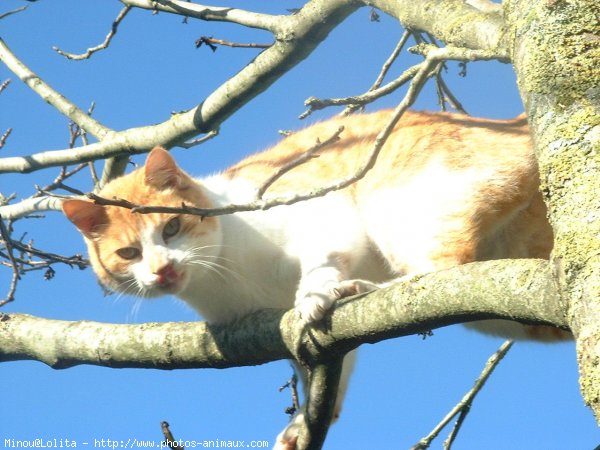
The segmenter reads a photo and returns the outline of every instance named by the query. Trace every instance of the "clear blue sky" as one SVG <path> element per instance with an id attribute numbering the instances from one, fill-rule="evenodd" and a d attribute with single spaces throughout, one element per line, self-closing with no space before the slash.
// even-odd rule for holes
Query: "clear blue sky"
<path id="1" fill-rule="evenodd" d="M 0 449 L 7 439 L 72 439 L 79 444 L 97 439 L 161 439 L 159 421 L 168 420 L 177 439 L 272 440 L 288 420 L 283 411 L 290 402 L 289 393 L 277 391 L 292 374 L 288 362 L 281 361 L 257 367 L 221 370 L 119 370 L 82 366 L 59 372 L 37 362 L 1 363 Z M 0 13 L 27 4 L 29 10 L 1 20 L 1 36 L 16 54 L 45 80 L 83 109 L 96 101 L 95 118 L 117 130 L 164 121 L 171 112 L 189 108 L 201 102 L 214 88 L 241 69 L 258 51 L 223 48 L 214 53 L 206 48 L 194 49 L 194 40 L 203 35 L 239 42 L 270 42 L 270 35 L 232 25 L 190 20 L 186 26 L 178 16 L 135 10 L 122 25 L 111 47 L 83 62 L 68 61 L 52 51 L 52 45 L 78 53 L 101 42 L 122 5 L 116 1 L 42 1 L 35 3 L 5 0 L 0 4 Z M 467 391 L 490 355 L 503 340 L 483 337 L 457 326 L 438 330 L 431 338 L 408 337 L 362 347 L 340 422 L 332 427 L 325 449 L 350 449 L 407 448 L 426 434 Z M 517 343 L 476 400 L 455 445 L 460 449 L 591 449 L 600 443 L 600 435 L 591 413 L 583 404 L 578 389 L 574 344 L 548 345 Z M 401 33 L 396 21 L 382 15 L 380 23 L 369 22 L 369 9 L 362 9 L 345 22 L 311 56 L 224 124 L 219 137 L 193 150 L 176 149 L 173 154 L 190 173 L 200 175 L 216 171 L 277 140 L 277 130 L 305 126 L 297 119 L 308 96 L 333 97 L 362 93 L 371 84 Z M 16 301 L 4 308 L 4 312 L 23 312 L 49 318 L 127 323 L 198 320 L 196 314 L 173 298 L 139 303 L 130 298 L 104 297 L 91 272 L 57 266 L 55 280 L 45 281 L 40 272 L 27 275 L 19 286 Z M 26 155 L 37 151 L 67 148 L 68 137 L 67 121 L 0 65 L 0 80 L 12 78 L 12 84 L 0 97 L 0 133 L 10 126 L 14 130 L 0 156 Z M 490 117 L 512 117 L 522 110 L 511 67 L 495 63 L 468 64 L 468 78 L 459 78 L 457 64 L 448 64 L 448 81 L 470 113 Z M 84 251 L 83 243 L 73 227 L 59 213 L 50 213 L 45 220 L 23 220 L 16 225 L 17 236 L 26 231 L 37 246 L 58 253 L 71 254 Z M 0 192 L 25 197 L 56 176 L 57 170 L 46 170 L 27 176 L 1 175 Z M 283 14 L 302 2 L 237 1 L 218 4 Z M 415 109 L 437 109 L 435 91 L 428 84 Z M 0 297 L 4 296 L 10 279 L 10 270 L 0 268 Z M 396 93 L 370 109 L 392 106 L 401 98 Z M 75 182 L 82 190 L 90 190 L 90 181 L 84 175 Z M 335 114 L 331 109 L 317 117 Z M 440 448 L 444 437 L 431 448 Z"/>

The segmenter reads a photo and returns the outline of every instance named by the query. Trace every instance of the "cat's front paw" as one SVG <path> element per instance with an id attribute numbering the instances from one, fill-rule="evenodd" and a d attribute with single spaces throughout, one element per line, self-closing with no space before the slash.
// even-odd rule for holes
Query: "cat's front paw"
<path id="1" fill-rule="evenodd" d="M 315 289 L 298 292 L 295 308 L 298 312 L 305 323 L 309 323 L 321 320 L 337 299 L 372 291 L 378 288 L 378 286 L 370 282 L 363 280 L 347 280 L 339 282 L 328 282 L 325 286 Z"/>
<path id="2" fill-rule="evenodd" d="M 282 432 L 276 437 L 276 441 L 273 450 L 295 450 L 298 437 L 301 425 L 304 421 L 304 413 L 300 413 L 295 416 Z"/>

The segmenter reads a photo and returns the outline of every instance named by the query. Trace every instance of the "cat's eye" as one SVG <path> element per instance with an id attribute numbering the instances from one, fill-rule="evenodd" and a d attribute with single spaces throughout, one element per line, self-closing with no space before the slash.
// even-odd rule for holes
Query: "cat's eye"
<path id="1" fill-rule="evenodd" d="M 135 247 L 123 247 L 125 248 L 121 248 L 116 251 L 117 255 L 124 259 L 128 260 L 132 260 L 141 257 L 141 250 Z"/>
<path id="2" fill-rule="evenodd" d="M 162 236 L 163 240 L 166 241 L 170 238 L 174 236 L 179 232 L 181 224 L 179 217 L 174 217 L 167 222 L 163 229 Z"/>

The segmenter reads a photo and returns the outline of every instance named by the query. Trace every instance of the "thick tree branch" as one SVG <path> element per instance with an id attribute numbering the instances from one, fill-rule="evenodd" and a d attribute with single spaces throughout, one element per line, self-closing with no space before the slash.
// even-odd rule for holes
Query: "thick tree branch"
<path id="1" fill-rule="evenodd" d="M 399 19 L 404 27 L 413 30 L 425 31 L 448 44 L 460 47 L 492 51 L 498 55 L 498 59 L 505 62 L 510 61 L 508 43 L 504 30 L 505 21 L 500 14 L 483 12 L 462 0 L 370 0 L 369 4 Z"/>
<path id="2" fill-rule="evenodd" d="M 158 143 L 168 146 L 177 145 L 196 135 L 214 130 L 237 109 L 267 88 L 284 73 L 307 56 L 327 35 L 335 26 L 358 7 L 358 3 L 347 0 L 312 0 L 296 14 L 289 16 L 269 16 L 228 8 L 211 8 L 187 2 L 163 1 L 159 2 L 143 1 L 125 1 L 127 5 L 152 9 L 156 7 L 196 16 L 205 20 L 223 20 L 270 30 L 275 33 L 276 41 L 274 45 L 260 54 L 250 64 L 220 87 L 196 108 L 177 115 L 159 125 L 126 130 L 108 135 L 105 128 L 99 128 L 96 122 L 52 90 L 50 98 L 77 123 L 89 132 L 98 136 L 103 142 L 67 151 L 62 150 L 38 153 L 27 157 L 0 158 L 0 173 L 11 172 L 26 173 L 46 167 L 71 164 L 128 154 L 143 153 Z M 406 27 L 424 29 L 436 33 L 441 38 L 454 36 L 449 42 L 494 53 L 497 58 L 504 59 L 505 49 L 500 43 L 499 28 L 502 22 L 494 16 L 486 15 L 458 1 L 423 2 L 375 2 L 375 6 L 400 18 Z M 5 47 L 2 58 L 12 61 L 11 68 L 17 72 L 22 79 L 40 80 L 19 62 Z M 448 14 L 461 18 L 460 24 L 476 24 L 457 27 L 448 27 Z M 414 5 L 428 6 L 425 18 L 418 15 Z M 459 15 L 468 11 L 470 21 Z M 485 32 L 475 33 L 479 26 L 485 28 Z"/>
<path id="3" fill-rule="evenodd" d="M 134 325 L 119 325 L 88 322 L 69 322 L 43 319 L 21 314 L 5 314 L 0 317 L 0 361 L 32 359 L 41 361 L 55 368 L 64 368 L 80 364 L 91 364 L 112 367 L 139 367 L 169 369 L 182 368 L 227 367 L 258 364 L 292 356 L 310 366 L 335 358 L 364 343 L 371 343 L 465 321 L 494 318 L 513 319 L 527 323 L 550 324 L 565 328 L 567 324 L 549 263 L 542 260 L 503 260 L 470 264 L 439 272 L 424 275 L 369 294 L 339 301 L 332 313 L 316 326 L 305 328 L 295 311 L 259 311 L 229 325 L 209 325 L 205 323 L 165 323 Z"/>
<path id="4" fill-rule="evenodd" d="M 159 11 L 181 15 L 207 21 L 220 21 L 233 23 L 252 28 L 256 28 L 266 30 L 277 33 L 280 28 L 281 22 L 279 16 L 275 16 L 253 12 L 236 8 L 201 5 L 196 3 L 178 0 L 120 0 L 123 4 L 134 7 L 156 11 Z"/>
<path id="5" fill-rule="evenodd" d="M 112 157 L 146 152 L 158 143 L 169 147 L 180 144 L 199 134 L 206 133 L 218 128 L 221 123 L 243 105 L 266 89 L 281 76 L 311 53 L 314 48 L 327 36 L 329 32 L 359 6 L 348 0 L 315 0 L 307 5 L 297 14 L 277 17 L 278 25 L 275 44 L 260 54 L 236 75 L 217 88 L 207 99 L 191 110 L 175 115 L 170 119 L 160 124 L 114 132 L 104 136 L 103 141 L 74 149 L 43 152 L 24 157 L 0 158 L 0 173 L 13 172 L 27 173 L 48 167 L 84 162 Z M 78 117 L 73 120 L 88 131 L 91 118 L 81 111 L 86 118 Z M 230 17 L 234 10 L 226 7 L 225 12 L 219 13 L 215 17 Z M 145 2 L 149 7 L 157 2 Z M 186 2 L 177 2 L 188 6 L 193 4 Z M 87 121 L 80 124 L 79 119 Z M 170 6 L 175 2 L 167 2 Z"/>

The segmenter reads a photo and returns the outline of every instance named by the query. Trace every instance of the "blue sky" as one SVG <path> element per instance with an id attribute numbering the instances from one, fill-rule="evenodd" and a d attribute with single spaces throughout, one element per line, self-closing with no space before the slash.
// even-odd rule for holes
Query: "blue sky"
<path id="1" fill-rule="evenodd" d="M 0 403 L 0 447 L 9 439 L 69 439 L 81 443 L 101 439 L 161 440 L 160 421 L 168 420 L 177 439 L 272 440 L 288 420 L 283 411 L 290 402 L 289 393 L 277 391 L 292 374 L 288 361 L 281 361 L 261 366 L 221 370 L 188 370 L 170 371 L 114 369 L 82 366 L 58 372 L 38 362 L 13 362 L 0 365 L 2 396 Z M 232 25 L 191 21 L 186 25 L 176 16 L 134 10 L 122 25 L 110 48 L 83 62 L 68 61 L 52 51 L 52 45 L 77 53 L 102 41 L 122 4 L 116 1 L 40 1 L 36 3 L 3 0 L 0 13 L 28 4 L 29 10 L 1 20 L 2 37 L 11 49 L 47 82 L 84 110 L 95 100 L 95 118 L 115 130 L 165 121 L 171 112 L 192 108 L 251 60 L 257 50 L 194 48 L 194 40 L 203 35 L 234 41 L 269 43 L 270 35 Z M 503 342 L 453 326 L 438 330 L 428 339 L 413 336 L 362 347 L 340 422 L 331 428 L 325 449 L 408 448 L 424 436 L 469 389 L 489 356 Z M 191 150 L 175 149 L 173 153 L 187 171 L 198 176 L 216 171 L 278 140 L 277 130 L 306 126 L 297 119 L 308 96 L 335 97 L 361 93 L 369 87 L 402 32 L 395 20 L 382 15 L 380 23 L 369 22 L 369 10 L 364 8 L 344 22 L 311 56 L 223 124 L 219 137 Z M 600 432 L 579 394 L 574 344 L 546 345 L 517 342 L 478 397 L 456 442 L 456 449 L 591 449 L 600 443 Z M 39 272 L 26 275 L 18 288 L 16 301 L 2 310 L 59 319 L 130 323 L 199 320 L 195 313 L 171 297 L 138 304 L 131 298 L 104 297 L 91 271 L 56 266 L 56 278 L 47 282 Z M 10 126 L 14 130 L 0 156 L 5 157 L 67 147 L 69 122 L 40 99 L 0 64 L 0 82 L 10 77 L 13 83 L 0 96 L 0 133 Z M 448 82 L 469 113 L 489 117 L 510 118 L 522 110 L 511 66 L 494 63 L 471 63 L 466 78 L 459 78 L 457 64 L 448 64 Z M 83 243 L 74 228 L 58 213 L 51 213 L 43 220 L 24 220 L 16 223 L 16 235 L 26 232 L 38 247 L 66 255 L 84 251 Z M 54 168 L 29 175 L 0 175 L 0 192 L 26 197 L 58 174 Z M 283 14 L 301 2 L 215 2 L 215 4 Z M 428 84 L 414 108 L 437 109 L 435 90 Z M 371 109 L 393 106 L 402 98 L 399 92 L 375 104 Z M 10 282 L 10 270 L 0 268 L 0 298 Z M 83 175 L 72 182 L 85 191 L 91 188 L 89 179 Z M 397 74 L 412 61 L 406 54 L 393 73 Z M 311 121 L 336 113 L 330 109 L 307 120 Z M 444 436 L 431 447 L 439 449 Z"/>

